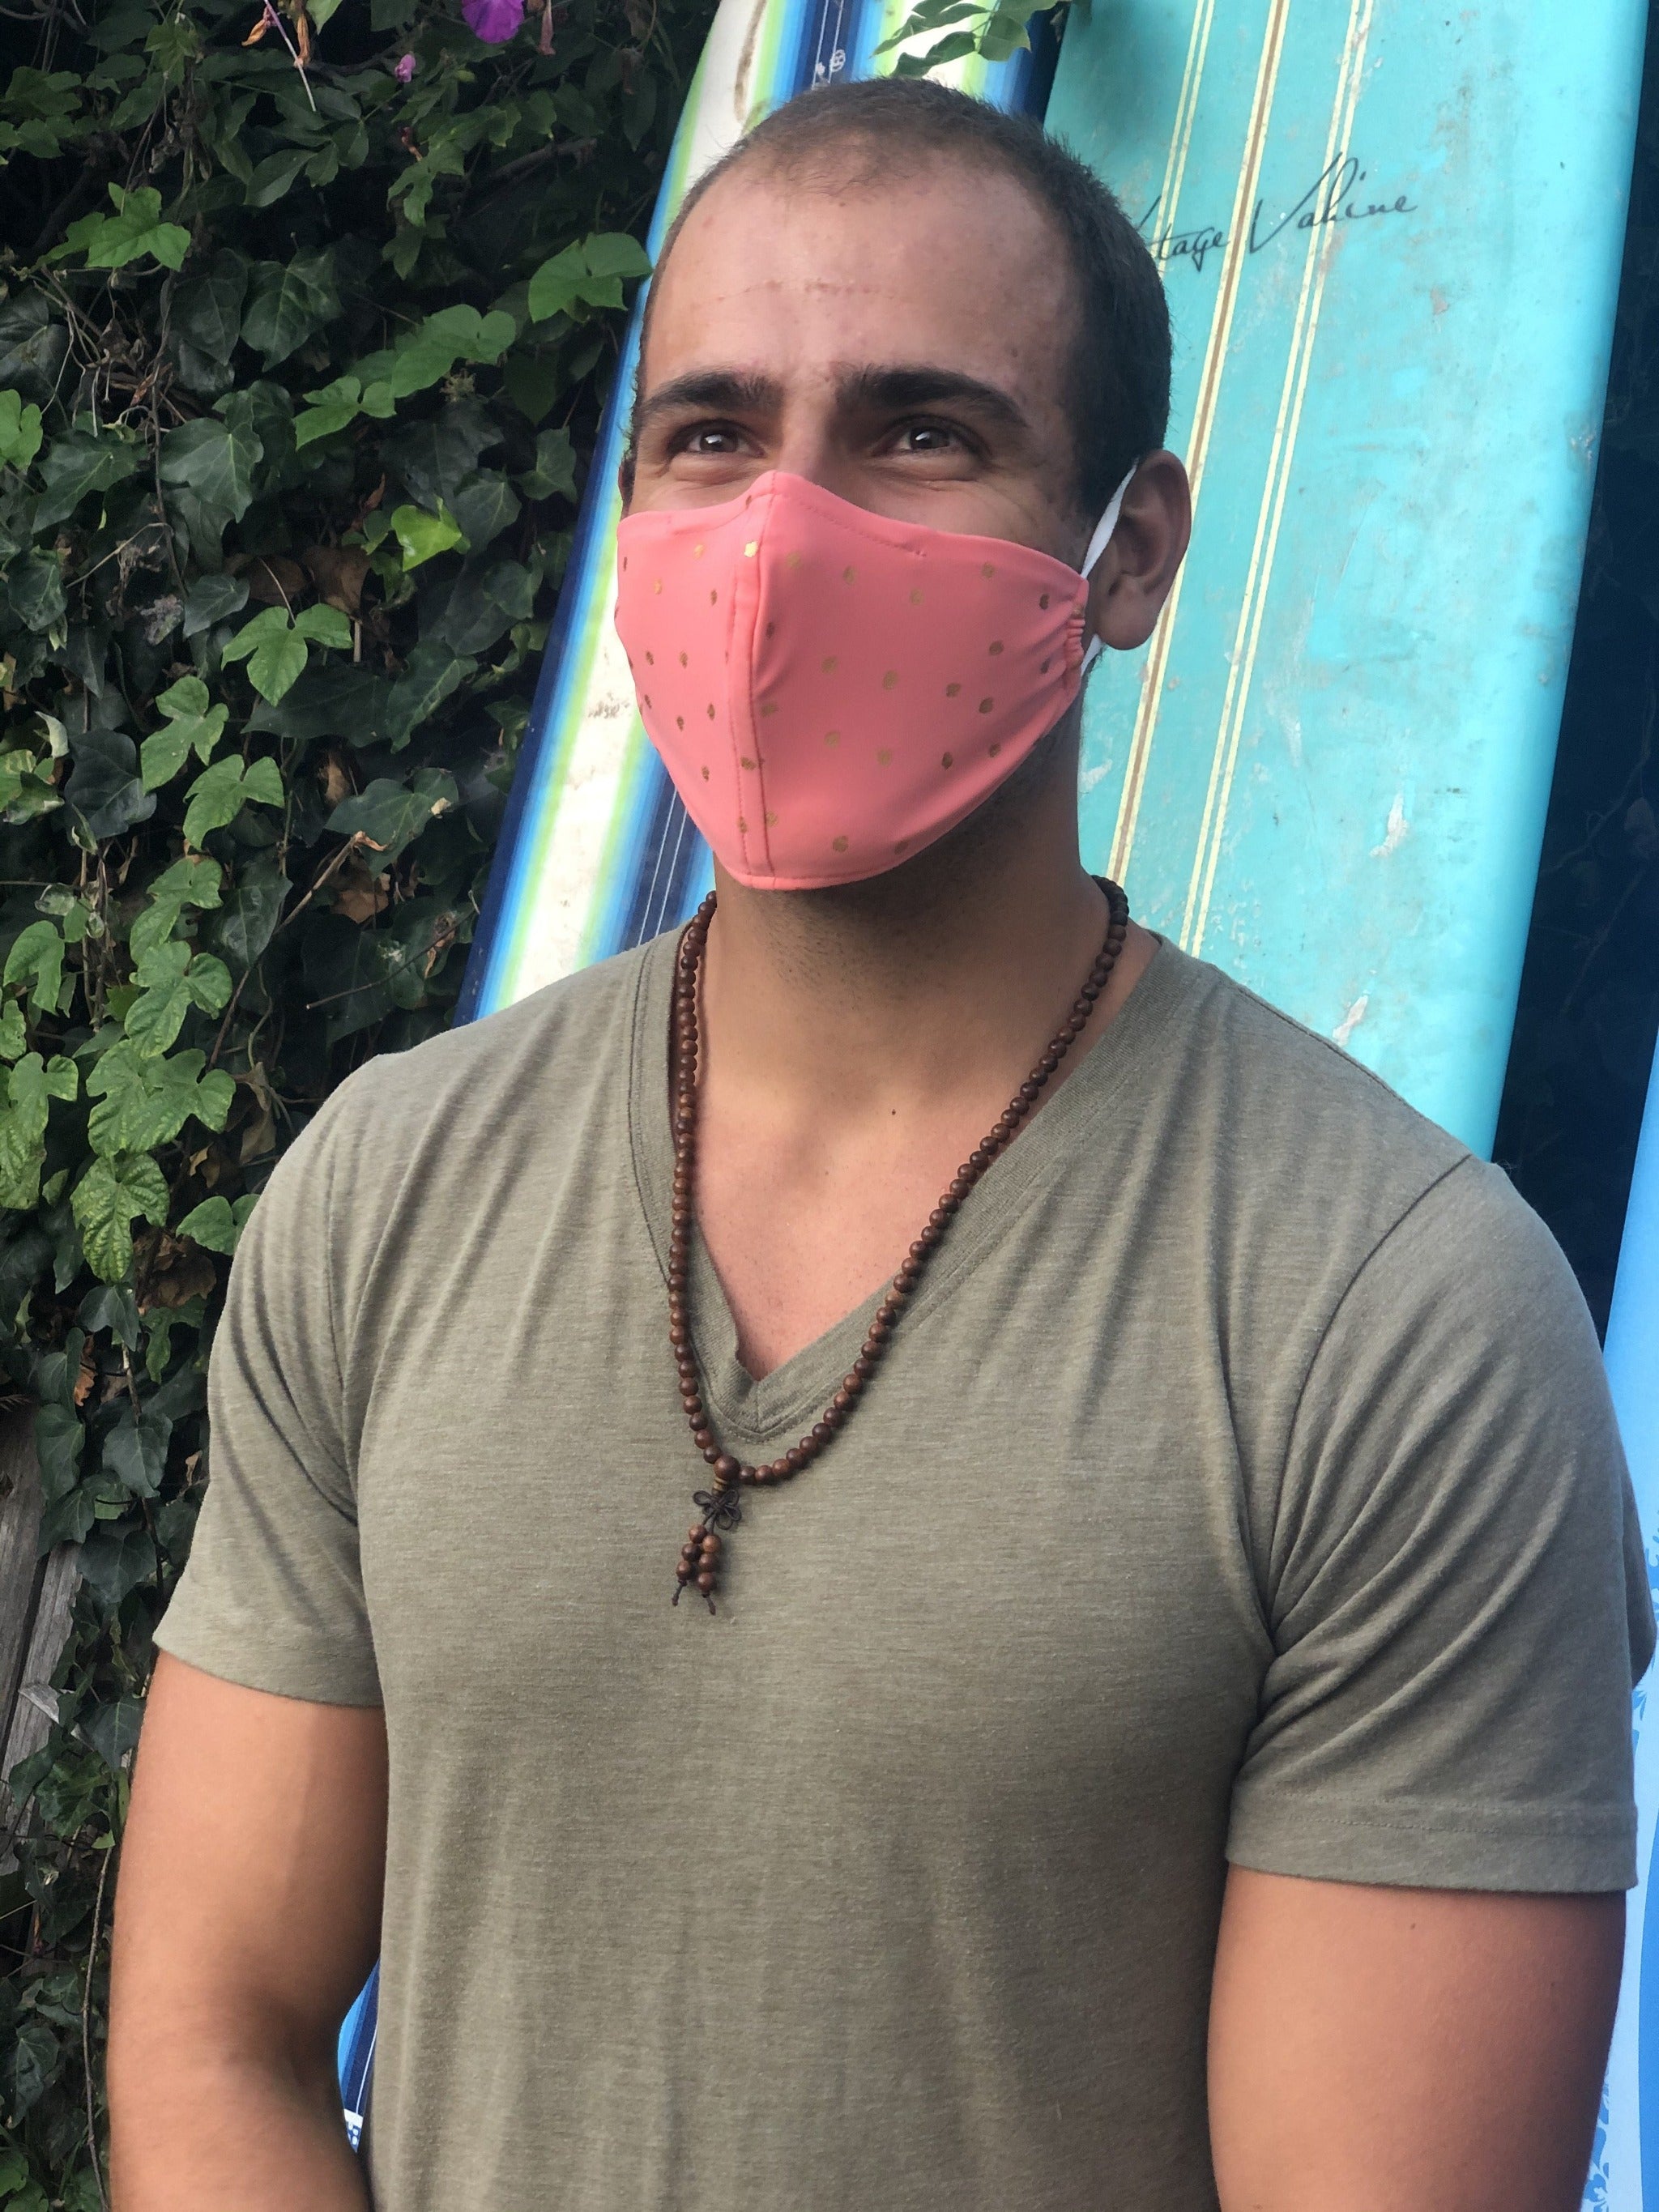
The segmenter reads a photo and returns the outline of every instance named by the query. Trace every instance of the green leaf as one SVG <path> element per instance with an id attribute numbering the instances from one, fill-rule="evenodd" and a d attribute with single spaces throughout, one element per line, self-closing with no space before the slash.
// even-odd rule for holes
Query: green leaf
<path id="1" fill-rule="evenodd" d="M 352 642 L 351 625 L 348 617 L 339 609 L 325 604 L 317 604 L 301 610 L 295 618 L 295 628 L 299 635 L 307 640 L 337 648 L 349 649 Z"/>
<path id="2" fill-rule="evenodd" d="M 132 1589 L 155 1578 L 157 1565 L 155 1542 L 144 1528 L 93 1528 L 83 1543 L 76 1563 L 82 1578 L 98 1595 L 112 1613 Z"/>
<path id="3" fill-rule="evenodd" d="M 138 752 L 131 738 L 120 731 L 94 729 L 76 737 L 72 742 L 74 769 L 64 790 L 69 805 L 79 812 L 88 836 L 94 842 L 120 836 L 155 813 L 155 796 L 145 790 L 139 771 Z"/>
<path id="4" fill-rule="evenodd" d="M 161 193 L 151 186 L 128 191 L 112 182 L 106 189 L 116 212 L 112 216 L 90 215 L 70 225 L 63 245 L 47 258 L 56 259 L 71 252 L 83 252 L 88 269 L 115 269 L 148 255 L 173 270 L 181 267 L 191 242 L 188 228 L 161 221 Z"/>
<path id="5" fill-rule="evenodd" d="M 236 1200 L 235 1206 L 222 1195 L 212 1196 L 191 1210 L 178 1224 L 177 1234 L 188 1237 L 204 1248 L 226 1255 L 233 1253 L 242 1229 L 257 1200 L 252 1194 Z"/>
<path id="6" fill-rule="evenodd" d="M 122 1281 L 128 1276 L 131 1263 L 131 1233 L 133 1220 L 140 1218 L 158 1225 L 165 1222 L 167 1201 L 166 1183 L 155 1161 L 141 1153 L 119 1153 L 109 1158 L 96 1158 L 76 1187 L 70 1201 L 74 1217 L 81 1231 L 88 1266 L 104 1281 Z"/>
<path id="7" fill-rule="evenodd" d="M 453 778 L 439 770 L 419 770 L 408 787 L 396 779 L 375 779 L 363 792 L 341 802 L 329 817 L 327 829 L 340 835 L 361 834 L 381 857 L 381 866 L 388 866 L 431 820 L 454 807 L 459 795 Z"/>
<path id="8" fill-rule="evenodd" d="M 72 1403 L 50 1402 L 42 1404 L 34 1421 L 34 1440 L 44 1493 L 49 1503 L 67 1494 L 78 1482 L 86 1439 L 86 1428 Z M 78 1371 L 79 1347 L 77 1343 L 75 1365 Z M 73 1376 L 67 1378 L 72 1389 Z"/>
<path id="9" fill-rule="evenodd" d="M 273 702 L 281 699 L 304 671 L 307 659 L 307 643 L 283 608 L 271 608 L 252 619 L 225 648 L 224 659 L 247 659 L 249 681 L 262 696 Z"/>
<path id="10" fill-rule="evenodd" d="M 306 339 L 339 315 L 342 308 L 335 285 L 333 250 L 326 247 L 287 264 L 258 264 L 253 273 L 242 325 L 242 338 L 262 353 L 266 370 L 289 357 Z"/>
<path id="11" fill-rule="evenodd" d="M 580 307 L 621 307 L 623 281 L 648 274 L 652 264 L 636 240 L 623 234 L 598 234 L 565 249 L 540 265 L 529 282 L 526 308 L 532 320 L 538 322 Z"/>
<path id="12" fill-rule="evenodd" d="M 7 955 L 3 970 L 3 985 L 27 982 L 30 1006 L 36 1015 L 56 1013 L 62 986 L 64 940 L 58 926 L 51 921 L 40 921 L 27 926 L 14 941 Z"/>
<path id="13" fill-rule="evenodd" d="M 131 926 L 129 942 L 133 958 L 142 965 L 173 933 L 185 907 L 210 909 L 221 906 L 222 872 L 218 863 L 206 857 L 192 856 L 173 862 L 150 886 L 150 901 Z"/>
<path id="14" fill-rule="evenodd" d="M 76 1315 L 77 1323 L 90 1335 L 108 1329 L 126 1351 L 136 1351 L 142 1338 L 142 1326 L 132 1291 L 122 1286 L 102 1285 L 88 1294 Z"/>
<path id="15" fill-rule="evenodd" d="M 216 415 L 201 417 L 166 432 L 161 441 L 159 466 L 163 483 L 185 486 L 194 494 L 212 526 L 221 531 L 227 523 L 240 520 L 255 495 L 257 466 L 264 457 L 263 441 L 245 425 L 238 429 Z"/>
<path id="16" fill-rule="evenodd" d="M 481 471 L 458 488 L 449 508 L 468 545 L 481 550 L 513 524 L 521 511 L 520 502 L 504 476 L 494 471 Z"/>
<path id="17" fill-rule="evenodd" d="M 173 1424 L 147 1409 L 135 1419 L 127 1414 L 118 1419 L 102 1439 L 101 1466 L 127 1490 L 140 1497 L 155 1497 L 161 1486 Z"/>
<path id="18" fill-rule="evenodd" d="M 536 442 L 533 466 L 514 479 L 526 497 L 538 501 L 556 495 L 574 499 L 575 493 L 574 454 L 568 432 L 562 427 L 539 431 Z"/>
<path id="19" fill-rule="evenodd" d="M 245 578 L 210 574 L 199 576 L 191 585 L 185 601 L 183 635 L 186 640 L 240 611 L 249 598 L 249 586 Z"/>
<path id="20" fill-rule="evenodd" d="M 143 1715 L 143 1703 L 137 1698 L 124 1694 L 110 1703 L 99 1705 L 79 1725 L 87 1740 L 112 1771 L 125 1771 L 138 1740 Z"/>
<path id="21" fill-rule="evenodd" d="M 284 802 L 280 776 L 274 763 L 265 757 L 246 767 L 233 756 L 212 763 L 190 787 L 184 829 L 186 842 L 198 847 L 210 830 L 229 825 L 250 800 L 277 806 Z M 295 639 L 295 648 L 303 659 L 306 647 L 303 641 Z"/>
<path id="22" fill-rule="evenodd" d="M 191 344 L 215 362 L 228 362 L 240 334 L 242 311 L 247 287 L 249 264 L 244 256 L 229 249 L 216 253 L 203 273 L 179 284 L 173 297 L 171 318 L 173 328 Z"/>
<path id="23" fill-rule="evenodd" d="M 52 1097 L 72 1103 L 78 1092 L 78 1073 L 72 1061 L 60 1056 L 46 1064 L 40 1054 L 30 1052 L 16 1063 L 6 1078 L 6 1102 L 0 1116 L 0 1206 L 27 1211 L 39 1202 L 40 1171 L 45 1159 L 45 1137 Z"/>
<path id="24" fill-rule="evenodd" d="M 21 1006 L 15 1000 L 8 1000 L 0 1010 L 0 1060 L 13 1061 L 19 1058 L 26 1048 L 26 1029 Z"/>
<path id="25" fill-rule="evenodd" d="M 205 764 L 223 731 L 228 711 L 224 704 L 210 705 L 205 684 L 195 677 L 180 679 L 158 697 L 155 704 L 170 718 L 162 728 L 145 738 L 141 750 L 143 784 L 149 792 L 173 779 L 191 751 Z"/>
<path id="26" fill-rule="evenodd" d="M 412 649 L 404 672 L 392 687 L 381 730 L 365 733 L 368 738 L 379 734 L 396 750 L 409 742 L 415 730 L 429 720 L 441 703 L 476 673 L 476 662 L 437 643 L 424 640 Z"/>
<path id="27" fill-rule="evenodd" d="M 82 499 L 93 492 L 106 490 L 135 473 L 143 459 L 143 449 L 137 442 L 112 433 L 95 434 L 77 428 L 52 442 L 39 470 L 44 488 L 35 508 L 33 527 L 40 532 L 71 515 Z"/>
<path id="28" fill-rule="evenodd" d="M 465 544 L 464 535 L 451 513 L 441 503 L 435 515 L 413 505 L 405 504 L 395 509 L 390 520 L 402 550 L 404 569 L 411 569 L 439 554 Z"/>
<path id="29" fill-rule="evenodd" d="M 256 163 L 245 186 L 246 204 L 255 209 L 267 207 L 286 195 L 300 172 L 312 156 L 309 148 L 284 148 Z"/>
<path id="30" fill-rule="evenodd" d="M 0 463 L 21 469 L 27 468 L 39 452 L 42 441 L 41 411 L 38 404 L 26 404 L 16 389 L 0 389 Z"/>
<path id="31" fill-rule="evenodd" d="M 223 1070 L 206 1071 L 204 1053 L 194 1049 L 162 1057 L 146 1056 L 133 1040 L 122 1039 L 102 1054 L 87 1079 L 88 1092 L 100 1102 L 91 1110 L 89 1133 L 94 1151 L 107 1157 L 122 1152 L 149 1152 L 174 1139 L 191 1117 L 213 1132 L 223 1128 L 234 1099 L 234 1082 Z"/>
<path id="32" fill-rule="evenodd" d="M 5 577 L 5 597 L 10 612 L 26 629 L 37 633 L 58 632 L 65 615 L 66 601 L 62 565 L 55 553 L 44 548 L 33 548 L 10 564 Z"/>

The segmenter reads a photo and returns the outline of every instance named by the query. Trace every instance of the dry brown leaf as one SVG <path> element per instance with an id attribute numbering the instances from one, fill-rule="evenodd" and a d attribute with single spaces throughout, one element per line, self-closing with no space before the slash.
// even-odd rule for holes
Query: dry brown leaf
<path id="1" fill-rule="evenodd" d="M 96 1359 L 91 1339 L 88 1339 L 82 1345 L 78 1371 L 73 1392 L 75 1404 L 78 1407 L 83 1404 L 94 1387 L 97 1375 Z"/>
<path id="2" fill-rule="evenodd" d="M 218 1279 L 211 1256 L 189 1241 L 178 1239 L 164 1230 L 146 1237 L 138 1245 L 139 1310 L 143 1312 L 155 1307 L 177 1309 L 195 1297 L 211 1295 Z"/>
<path id="3" fill-rule="evenodd" d="M 244 571 L 253 599 L 265 605 L 289 605 L 305 592 L 307 583 L 306 573 L 298 562 L 286 556 L 255 556 Z"/>
<path id="4" fill-rule="evenodd" d="M 384 878 L 373 874 L 362 860 L 353 855 L 337 877 L 334 900 L 335 910 L 349 921 L 361 924 L 372 919 L 390 903 L 390 890 Z"/>
<path id="5" fill-rule="evenodd" d="M 354 787 L 349 773 L 338 755 L 333 752 L 326 753 L 319 766 L 317 772 L 325 801 L 331 809 L 350 795 Z"/>
<path id="6" fill-rule="evenodd" d="M 313 545 L 302 555 L 303 562 L 324 602 L 354 617 L 359 614 L 364 583 L 372 568 L 369 556 L 360 548 L 333 548 Z"/>

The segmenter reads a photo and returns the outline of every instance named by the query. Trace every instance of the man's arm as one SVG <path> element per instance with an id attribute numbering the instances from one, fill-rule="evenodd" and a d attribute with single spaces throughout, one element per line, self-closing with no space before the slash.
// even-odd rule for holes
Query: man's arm
<path id="1" fill-rule="evenodd" d="M 115 1911 L 108 2073 L 115 2212 L 365 2212 L 368 2195 L 343 2130 L 334 2065 L 337 2028 L 377 1955 L 386 1829 L 386 1743 L 380 1709 L 313 1704 L 240 1687 L 162 1655 L 150 1692 L 125 1838 Z"/>
<path id="2" fill-rule="evenodd" d="M 1216 2174 L 1223 2212 L 1578 2212 L 1620 1982 L 1625 1915 L 1622 1894 L 1526 1895 L 1361 1887 L 1234 1869 L 1229 1877 L 1214 1980 L 1210 2033 L 1210 2112 Z"/>

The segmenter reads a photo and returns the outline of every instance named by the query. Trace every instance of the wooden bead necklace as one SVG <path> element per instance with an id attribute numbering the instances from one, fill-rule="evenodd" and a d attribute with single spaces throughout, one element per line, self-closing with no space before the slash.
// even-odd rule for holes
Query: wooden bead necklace
<path id="1" fill-rule="evenodd" d="M 674 1604 L 689 1587 L 696 1589 L 714 1613 L 726 1534 L 742 1519 L 738 1490 L 744 1485 L 763 1487 L 788 1480 L 810 1464 L 840 1431 L 877 1370 L 900 1315 L 955 1212 L 994 1159 L 1011 1145 L 1104 991 L 1125 940 L 1130 909 L 1120 886 L 1105 882 L 1109 921 L 1103 945 L 1068 1017 L 993 1127 L 943 1193 L 887 1290 L 853 1365 L 811 1428 L 780 1457 L 764 1465 L 748 1466 L 722 1449 L 711 1428 L 690 1333 L 688 1303 L 689 1255 L 693 1222 L 699 1030 L 697 1008 L 702 963 L 716 896 L 711 891 L 686 927 L 677 955 L 673 1016 L 674 1153 L 668 1281 L 670 1340 L 679 1377 L 682 1403 L 697 1449 L 712 1470 L 712 1487 L 693 1493 L 702 1519 L 690 1528 L 678 1563 Z"/>

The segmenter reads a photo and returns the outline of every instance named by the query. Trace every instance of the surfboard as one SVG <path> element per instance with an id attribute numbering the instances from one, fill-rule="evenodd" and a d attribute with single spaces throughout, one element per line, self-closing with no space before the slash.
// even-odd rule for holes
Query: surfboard
<path id="1" fill-rule="evenodd" d="M 1638 1887 L 1629 1898 L 1624 1977 L 1607 2074 L 1606 2097 L 1584 2204 L 1588 2212 L 1659 2212 L 1659 1703 L 1651 1680 L 1636 1692 L 1633 1718 L 1637 1791 Z M 1659 1581 L 1659 1064 L 1656 1060 L 1638 1151 L 1605 1346 L 1607 1364 L 1634 1485 L 1650 1578 Z"/>
<path id="2" fill-rule="evenodd" d="M 1177 344 L 1171 440 L 1194 478 L 1193 548 L 1150 647 L 1101 665 L 1086 705 L 1082 812 L 1088 860 L 1125 883 L 1136 915 L 1353 1052 L 1420 1109 L 1484 1155 L 1495 1129 L 1571 647 L 1620 261 L 1644 27 L 1644 0 L 1583 0 L 1570 13 L 1532 1 L 1121 0 L 1079 10 L 1067 27 L 1046 119 L 1115 191 L 1163 264 Z"/>
<path id="3" fill-rule="evenodd" d="M 638 717 L 629 668 L 614 629 L 616 481 L 637 362 L 641 308 L 636 302 L 592 460 L 570 559 L 544 659 L 542 674 L 458 1009 L 458 1020 L 491 1012 L 586 963 L 640 943 L 689 917 L 711 881 L 706 848 L 684 813 Z M 874 50 L 903 25 L 910 0 L 721 0 L 684 112 L 647 240 L 654 260 L 688 185 L 773 106 L 815 85 L 885 72 L 904 48 L 878 58 Z M 942 80 L 1006 108 L 1040 113 L 1054 65 L 1053 33 L 1036 24 L 1030 47 L 999 64 L 972 56 L 938 72 Z"/>

